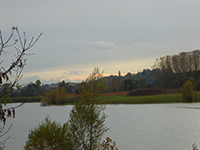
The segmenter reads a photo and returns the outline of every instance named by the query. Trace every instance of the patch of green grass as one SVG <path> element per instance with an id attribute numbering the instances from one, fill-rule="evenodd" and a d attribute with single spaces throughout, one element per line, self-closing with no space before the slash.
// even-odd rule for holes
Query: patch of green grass
<path id="1" fill-rule="evenodd" d="M 184 103 L 186 102 L 182 97 L 181 93 L 176 93 L 174 94 L 165 94 L 149 96 L 118 96 L 104 96 L 103 99 L 106 104 L 141 104 L 158 103 Z M 198 98 L 199 96 L 200 92 L 199 94 L 198 92 Z"/>
<path id="2" fill-rule="evenodd" d="M 43 96 L 28 96 L 26 97 L 12 97 L 10 98 L 16 100 L 19 99 L 36 99 L 41 98 L 42 100 Z"/>
<path id="3" fill-rule="evenodd" d="M 12 100 L 12 103 L 21 102 L 41 102 L 39 101 L 43 99 L 43 96 L 29 96 L 27 97 L 13 97 L 9 98 Z"/>

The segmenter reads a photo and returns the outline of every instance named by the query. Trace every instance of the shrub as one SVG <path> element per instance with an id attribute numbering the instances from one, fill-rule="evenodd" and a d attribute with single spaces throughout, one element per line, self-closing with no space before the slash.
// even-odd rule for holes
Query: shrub
<path id="1" fill-rule="evenodd" d="M 49 149 L 55 150 L 54 149 L 60 150 L 65 149 L 71 149 L 70 135 L 68 133 L 68 124 L 64 124 L 63 127 L 60 123 L 52 122 L 51 121 L 49 117 L 47 117 L 43 122 L 36 127 L 35 128 L 30 130 L 28 137 L 28 139 L 24 148 L 25 150 L 29 150 L 44 149 L 42 150 Z"/>
<path id="2" fill-rule="evenodd" d="M 181 91 L 178 89 L 174 89 L 162 88 L 156 87 L 158 88 L 141 88 L 132 90 L 128 92 L 128 96 L 142 96 L 151 95 L 164 94 L 173 93 L 177 93 Z"/>
<path id="3" fill-rule="evenodd" d="M 190 79 L 188 80 L 184 83 L 182 89 L 181 87 L 181 91 L 183 99 L 187 100 L 188 102 L 192 102 L 194 100 L 195 96 L 194 91 L 194 87 L 191 80 Z"/>
<path id="4" fill-rule="evenodd" d="M 55 90 L 47 90 L 47 91 L 44 96 L 44 99 L 40 101 L 43 103 L 50 104 L 62 104 L 66 103 L 68 99 L 67 98 L 67 93 L 64 88 L 65 87 L 60 87 L 62 88 L 58 88 Z"/>
<path id="5" fill-rule="evenodd" d="M 192 146 L 193 149 L 191 150 L 198 150 L 196 143 L 195 142 Z"/>
<path id="6" fill-rule="evenodd" d="M 113 142 L 112 139 L 111 140 L 108 136 L 106 139 L 106 141 L 104 140 L 100 145 L 101 148 L 97 150 L 118 150 L 118 149 L 114 140 Z"/>

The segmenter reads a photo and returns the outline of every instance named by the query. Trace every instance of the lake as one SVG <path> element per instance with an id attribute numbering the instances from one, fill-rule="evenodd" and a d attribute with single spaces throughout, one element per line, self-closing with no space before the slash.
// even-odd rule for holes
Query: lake
<path id="1" fill-rule="evenodd" d="M 105 112 L 108 116 L 106 120 L 106 126 L 111 129 L 104 135 L 104 139 L 108 136 L 112 138 L 117 143 L 117 147 L 121 150 L 143 150 L 147 149 L 152 150 L 176 150 L 192 150 L 192 144 L 197 143 L 200 149 L 200 103 L 178 103 L 176 104 L 150 104 L 142 105 L 107 105 Z M 6 142 L 7 147 L 4 149 L 9 150 L 22 150 L 27 138 L 30 129 L 38 125 L 45 117 L 50 116 L 52 120 L 59 122 L 64 123 L 69 119 L 69 113 L 72 107 L 73 106 L 58 106 L 40 107 L 40 103 L 26 103 L 21 107 L 16 110 L 16 119 L 9 118 L 6 123 L 8 125 L 13 122 L 13 126 L 7 135 L 12 137 Z M 10 104 L 6 106 L 9 107 L 18 104 Z"/>

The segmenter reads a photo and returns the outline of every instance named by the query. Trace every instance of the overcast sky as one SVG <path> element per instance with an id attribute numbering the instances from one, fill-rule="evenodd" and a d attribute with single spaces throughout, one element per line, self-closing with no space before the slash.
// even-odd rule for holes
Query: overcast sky
<path id="1" fill-rule="evenodd" d="M 172 55 L 184 51 L 191 51 L 200 48 L 200 0 L 105 0 L 27 0 L 1 0 L 0 9 L 0 28 L 3 33 L 4 37 L 8 36 L 12 26 L 17 25 L 21 33 L 26 32 L 27 38 L 36 37 L 42 32 L 43 34 L 36 45 L 29 51 L 35 55 L 27 56 L 27 65 L 24 69 L 22 83 L 35 82 L 38 78 L 44 83 L 54 83 L 62 80 L 75 82 L 85 79 L 89 74 L 93 72 L 94 67 L 99 67 L 101 71 L 104 71 L 104 75 L 118 74 L 119 69 L 123 75 L 128 72 L 136 72 L 147 68 L 151 69 L 156 58 L 167 55 Z"/>

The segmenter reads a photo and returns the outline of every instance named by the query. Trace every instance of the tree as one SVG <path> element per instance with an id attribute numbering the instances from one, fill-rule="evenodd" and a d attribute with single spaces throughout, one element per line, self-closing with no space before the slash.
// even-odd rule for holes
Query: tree
<path id="1" fill-rule="evenodd" d="M 16 27 L 12 27 L 12 30 L 6 41 L 3 37 L 1 30 L 0 31 L 0 58 L 1 56 L 0 63 L 0 87 L 1 89 L 4 84 L 9 84 L 9 88 L 0 94 L 0 121 L 1 125 L 0 130 L 0 136 L 1 140 L 0 145 L 4 145 L 4 142 L 9 138 L 3 139 L 2 139 L 11 127 L 13 125 L 11 124 L 7 131 L 4 131 L 5 123 L 7 118 L 16 116 L 15 115 L 15 109 L 21 105 L 15 107 L 4 109 L 3 106 L 8 103 L 8 95 L 12 93 L 14 88 L 19 88 L 19 84 L 18 83 L 19 81 L 22 77 L 22 71 L 26 64 L 26 61 L 25 56 L 28 55 L 27 52 L 29 50 L 33 47 L 38 40 L 42 34 L 42 32 L 34 41 L 34 37 L 32 37 L 29 43 L 27 41 L 25 31 L 22 39 L 20 34 L 17 25 Z M 12 54 L 12 47 L 16 52 L 15 51 L 12 58 L 12 56 L 6 57 L 8 54 Z M 3 149 L 4 147 L 5 146 L 0 147 Z M 10 63 L 9 65 L 7 64 Z"/>
<path id="2" fill-rule="evenodd" d="M 139 88 L 146 88 L 148 84 L 147 83 L 147 78 L 145 76 L 141 76 L 138 80 L 139 86 Z"/>
<path id="3" fill-rule="evenodd" d="M 29 132 L 28 139 L 26 142 L 26 144 L 24 147 L 25 150 L 65 150 L 65 149 L 67 150 L 72 148 L 71 141 L 70 142 L 69 128 L 68 124 L 61 125 L 61 124 L 54 121 L 52 123 L 49 117 L 47 117 L 43 122 L 36 127 L 35 128 L 30 130 Z"/>
<path id="4" fill-rule="evenodd" d="M 57 88 L 56 91 L 56 104 L 62 104 L 67 102 L 67 92 L 66 92 L 64 87 L 60 87 L 62 88 Z"/>
<path id="5" fill-rule="evenodd" d="M 36 84 L 36 92 L 38 96 L 39 94 L 39 92 L 41 88 L 41 81 L 38 79 L 35 84 Z"/>
<path id="6" fill-rule="evenodd" d="M 98 68 L 95 68 L 93 73 L 87 78 L 82 86 L 81 95 L 81 99 L 78 103 L 74 105 L 70 113 L 70 118 L 68 122 L 69 123 L 72 141 L 73 141 L 77 144 L 72 144 L 74 145 L 73 149 L 78 150 L 76 149 L 91 150 L 95 150 L 99 147 L 101 138 L 102 136 L 108 129 L 104 124 L 106 116 L 104 112 L 105 107 L 106 106 L 102 105 L 102 101 L 100 98 L 101 93 L 105 90 L 106 86 L 106 80 L 104 79 L 102 74 Z"/>
<path id="7" fill-rule="evenodd" d="M 187 100 L 188 102 L 192 102 L 194 100 L 195 96 L 194 91 L 194 87 L 191 80 L 190 79 L 188 80 L 184 83 L 182 89 L 181 87 L 181 91 L 183 99 Z"/>
<path id="8" fill-rule="evenodd" d="M 195 82 L 197 80 L 200 74 L 200 50 L 193 50 L 195 51 L 183 52 L 182 52 L 176 55 L 171 56 L 167 55 L 168 56 L 161 57 L 155 61 L 153 68 L 155 69 L 159 69 L 159 75 L 156 82 L 157 84 L 157 86 L 163 87 L 176 88 L 180 88 L 187 79 L 191 76 L 195 79 Z"/>
<path id="9" fill-rule="evenodd" d="M 43 103 L 45 103 L 49 105 L 52 104 L 56 104 L 56 92 L 57 91 L 53 90 L 48 89 L 45 94 L 44 97 L 45 98 L 40 101 Z"/>
<path id="10" fill-rule="evenodd" d="M 133 81 L 132 79 L 126 79 L 128 80 L 124 80 L 123 82 L 125 90 L 126 91 L 128 91 L 134 88 Z"/>
<path id="11" fill-rule="evenodd" d="M 38 96 L 38 95 L 43 93 L 44 89 L 41 89 L 41 81 L 39 80 L 38 79 L 35 83 L 31 82 L 26 86 L 20 89 L 20 95 L 23 96 Z"/>
<path id="12" fill-rule="evenodd" d="M 11 93 L 12 92 L 8 90 L 11 90 L 10 87 L 11 86 L 10 83 L 5 83 L 3 84 L 2 85 L 0 90 L 0 94 L 2 94 L 8 92 L 7 96 L 8 95 L 9 97 Z"/>
<path id="13" fill-rule="evenodd" d="M 40 101 L 43 103 L 45 103 L 49 105 L 51 104 L 55 104 L 59 105 L 57 104 L 62 104 L 66 103 L 68 99 L 67 98 L 67 93 L 64 88 L 65 87 L 60 87 L 62 88 L 58 88 L 55 90 L 47 90 L 44 96 L 44 99 Z"/>
<path id="14" fill-rule="evenodd" d="M 117 92 L 119 90 L 119 86 L 120 84 L 119 80 L 117 76 L 115 76 L 110 80 L 109 84 L 109 88 L 110 92 Z"/>
<path id="15" fill-rule="evenodd" d="M 63 82 L 59 82 L 58 86 L 59 88 L 64 87 L 67 92 L 69 93 L 73 93 L 73 86 L 68 83 L 65 83 L 65 81 L 61 81 Z"/>
<path id="16" fill-rule="evenodd" d="M 36 91 L 37 85 L 36 84 L 31 82 L 31 83 L 28 84 L 26 90 L 27 90 L 26 94 L 27 92 L 27 96 L 32 96 L 36 95 Z"/>

